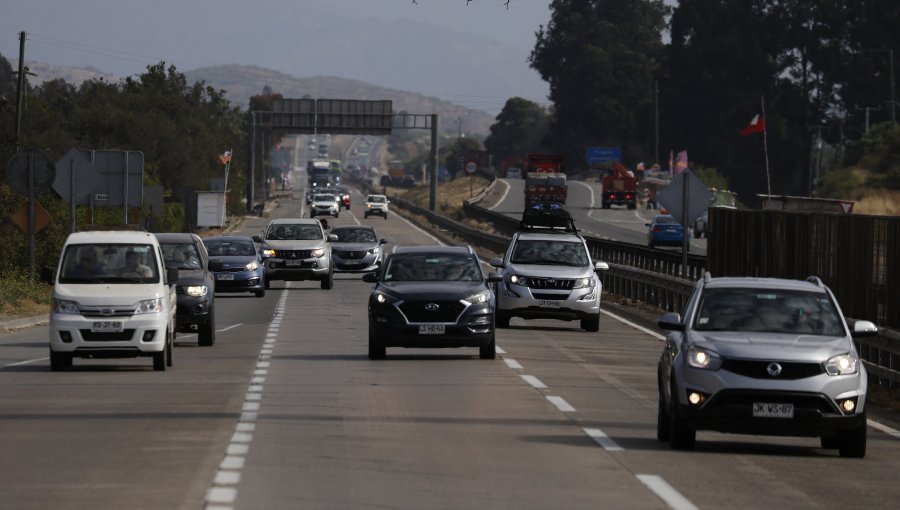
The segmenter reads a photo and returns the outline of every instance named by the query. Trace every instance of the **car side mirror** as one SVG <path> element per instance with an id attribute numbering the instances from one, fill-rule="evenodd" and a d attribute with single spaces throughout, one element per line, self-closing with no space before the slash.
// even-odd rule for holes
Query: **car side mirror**
<path id="1" fill-rule="evenodd" d="M 327 237 L 327 241 L 330 242 L 337 242 L 339 238 L 338 237 L 337 235 L 333 234 L 328 234 Z"/>
<path id="2" fill-rule="evenodd" d="M 674 331 L 684 331 L 685 327 L 682 322 L 680 313 L 670 312 L 662 315 L 658 320 L 657 324 L 659 328 Z"/>
<path id="3" fill-rule="evenodd" d="M 262 243 L 263 241 L 260 235 L 257 234 L 252 236 L 253 241 L 257 243 Z"/>
<path id="4" fill-rule="evenodd" d="M 867 337 L 876 336 L 878 332 L 877 326 L 873 323 L 869 321 L 858 320 L 854 324 L 850 335 L 854 338 Z"/>
<path id="5" fill-rule="evenodd" d="M 502 258 L 493 258 L 489 260 L 489 265 L 496 268 L 501 268 L 504 266 L 504 262 Z"/>
<path id="6" fill-rule="evenodd" d="M 646 228 L 647 227 L 649 227 L 652 225 L 649 223 L 645 223 Z"/>
<path id="7" fill-rule="evenodd" d="M 53 271 L 50 267 L 43 267 L 40 271 L 40 280 L 45 283 L 54 284 Z"/>
<path id="8" fill-rule="evenodd" d="M 595 272 L 598 271 L 605 271 L 609 270 L 609 266 L 608 263 L 600 261 L 596 261 L 598 262 L 594 262 L 594 266 Z"/>
<path id="9" fill-rule="evenodd" d="M 495 282 L 500 282 L 503 280 L 503 276 L 498 272 L 494 271 L 490 271 L 488 275 L 488 282 L 494 283 Z"/>
<path id="10" fill-rule="evenodd" d="M 377 283 L 378 279 L 378 274 L 375 272 L 368 272 L 370 273 L 365 273 L 362 278 L 363 281 L 369 283 Z"/>
<path id="11" fill-rule="evenodd" d="M 384 238 L 383 238 L 379 240 L 380 244 L 384 244 L 388 243 L 388 240 Z"/>
<path id="12" fill-rule="evenodd" d="M 179 270 L 175 267 L 166 267 L 166 271 L 167 283 L 170 285 L 175 284 L 179 278 Z"/>

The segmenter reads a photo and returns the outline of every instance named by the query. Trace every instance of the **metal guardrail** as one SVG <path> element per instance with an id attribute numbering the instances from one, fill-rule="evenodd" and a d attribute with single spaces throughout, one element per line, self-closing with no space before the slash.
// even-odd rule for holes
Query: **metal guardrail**
<path id="1" fill-rule="evenodd" d="M 601 275 L 604 287 L 611 293 L 630 299 L 637 300 L 665 311 L 681 311 L 694 288 L 696 281 L 703 276 L 706 265 L 706 257 L 695 255 L 688 256 L 688 267 L 686 273 L 682 270 L 680 254 L 627 243 L 606 240 L 585 236 L 592 258 L 608 262 L 610 269 Z M 494 212 L 470 202 L 464 203 L 464 213 L 473 220 L 491 223 L 499 234 L 488 233 L 442 216 L 397 197 L 392 197 L 391 202 L 412 213 L 424 217 L 431 223 L 473 243 L 500 253 L 505 252 L 510 238 L 519 228 L 519 220 Z M 900 384 L 900 332 L 880 328 L 878 337 L 856 339 L 858 350 L 869 374 L 878 383 L 893 386 Z M 369 192 L 376 192 L 369 184 L 357 183 Z"/>

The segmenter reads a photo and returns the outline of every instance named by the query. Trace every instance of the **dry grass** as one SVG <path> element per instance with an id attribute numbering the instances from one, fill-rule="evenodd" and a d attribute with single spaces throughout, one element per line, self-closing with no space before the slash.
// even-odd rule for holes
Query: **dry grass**
<path id="1" fill-rule="evenodd" d="M 877 190 L 870 190 L 864 193 L 862 198 L 856 201 L 853 210 L 855 214 L 880 215 L 891 216 L 900 216 L 900 191 L 879 189 Z"/>

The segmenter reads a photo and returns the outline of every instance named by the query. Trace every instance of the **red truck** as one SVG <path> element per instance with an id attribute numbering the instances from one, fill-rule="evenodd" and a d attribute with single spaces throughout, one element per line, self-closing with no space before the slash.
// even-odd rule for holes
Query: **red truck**
<path id="1" fill-rule="evenodd" d="M 567 193 L 566 175 L 563 171 L 564 156 L 553 154 L 527 154 L 527 171 L 524 190 L 525 196 L 525 207 L 529 208 L 536 203 L 551 202 L 565 204 Z"/>
<path id="2" fill-rule="evenodd" d="M 607 169 L 602 181 L 602 209 L 609 209 L 612 204 L 621 205 L 627 205 L 628 209 L 635 209 L 637 202 L 637 181 L 633 174 L 626 169 L 621 163 L 615 163 L 612 169 Z"/>

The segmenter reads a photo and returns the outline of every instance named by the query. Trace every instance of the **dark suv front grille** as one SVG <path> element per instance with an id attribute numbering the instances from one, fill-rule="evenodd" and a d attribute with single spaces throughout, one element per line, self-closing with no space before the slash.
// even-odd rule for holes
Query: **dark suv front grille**
<path id="1" fill-rule="evenodd" d="M 533 289 L 546 289 L 567 290 L 571 290 L 574 286 L 574 279 L 564 279 L 544 278 L 528 277 L 527 280 L 529 287 Z"/>
<path id="2" fill-rule="evenodd" d="M 424 322 L 429 323 L 436 322 L 455 323 L 462 312 L 465 308 L 465 305 L 458 301 L 423 301 L 419 302 L 405 302 L 399 307 L 410 323 Z M 428 305 L 437 305 L 436 310 L 427 310 Z"/>
<path id="3" fill-rule="evenodd" d="M 795 362 L 777 362 L 781 367 L 781 371 L 777 376 L 773 376 L 768 373 L 768 368 L 774 361 L 745 360 L 735 359 L 726 359 L 723 363 L 721 368 L 730 372 L 748 377 L 759 379 L 780 380 L 794 380 L 817 376 L 824 373 L 823 366 L 819 363 Z"/>

